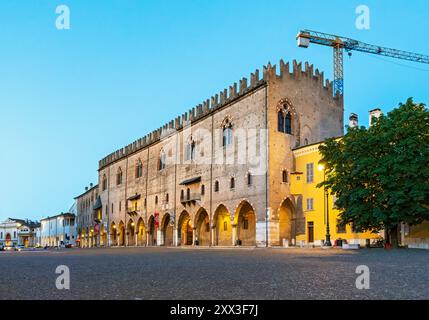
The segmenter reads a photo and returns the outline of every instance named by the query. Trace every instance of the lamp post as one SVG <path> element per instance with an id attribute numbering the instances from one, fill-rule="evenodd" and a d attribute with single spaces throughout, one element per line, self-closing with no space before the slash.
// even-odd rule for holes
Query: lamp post
<path id="1" fill-rule="evenodd" d="M 324 186 L 324 194 L 326 198 L 326 201 L 324 201 L 324 211 L 326 214 L 326 229 L 325 242 L 325 246 L 330 247 L 332 246 L 330 238 L 330 232 L 329 213 L 329 194 L 328 190 L 326 186 Z M 326 169 L 324 164 L 320 162 L 318 166 L 319 171 L 323 171 L 323 180 L 325 183 L 326 175 Z"/>

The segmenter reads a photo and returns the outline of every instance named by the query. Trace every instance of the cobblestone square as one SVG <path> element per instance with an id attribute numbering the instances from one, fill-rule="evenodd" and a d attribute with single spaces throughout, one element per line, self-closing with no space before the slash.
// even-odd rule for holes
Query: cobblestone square
<path id="1" fill-rule="evenodd" d="M 364 249 L 357 251 L 307 249 L 215 248 L 165 248 L 154 247 L 136 248 L 103 248 L 50 250 L 31 252 L 0 252 L 0 299 L 207 299 L 418 299 L 429 299 L 429 250 L 400 250 Z M 55 270 L 58 265 L 67 265 L 70 270 L 70 290 L 57 290 L 55 284 L 56 277 Z M 368 265 L 370 272 L 370 290 L 360 290 L 355 287 L 356 269 L 360 265 Z"/>

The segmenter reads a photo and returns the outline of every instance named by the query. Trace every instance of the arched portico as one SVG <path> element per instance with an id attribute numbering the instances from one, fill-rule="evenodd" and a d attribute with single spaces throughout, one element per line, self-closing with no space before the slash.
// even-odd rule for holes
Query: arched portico
<path id="1" fill-rule="evenodd" d="M 165 213 L 162 220 L 161 224 L 162 238 L 162 245 L 167 246 L 172 246 L 173 244 L 173 226 L 171 222 L 171 217 L 169 213 Z"/>
<path id="2" fill-rule="evenodd" d="M 117 226 L 116 225 L 113 221 L 110 228 L 110 237 L 111 235 L 110 244 L 112 246 L 117 246 L 118 244 Z"/>
<path id="3" fill-rule="evenodd" d="M 183 245 L 192 245 L 193 241 L 193 228 L 191 218 L 188 212 L 187 211 L 183 211 L 180 216 L 179 218 L 178 225 L 178 234 L 179 238 L 178 240 L 178 244 Z"/>
<path id="4" fill-rule="evenodd" d="M 130 219 L 127 224 L 127 245 L 130 246 L 135 246 L 136 244 L 136 239 L 135 224 L 133 220 L 131 219 Z"/>
<path id="5" fill-rule="evenodd" d="M 244 246 L 256 246 L 256 216 L 253 208 L 251 204 L 246 201 L 242 201 L 236 210 L 234 218 L 234 223 L 236 230 L 236 240 L 240 240 L 237 243 Z"/>
<path id="6" fill-rule="evenodd" d="M 279 245 L 282 245 L 284 239 L 287 240 L 290 245 L 291 245 L 293 236 L 292 235 L 292 223 L 293 213 L 294 207 L 292 201 L 288 198 L 286 198 L 282 203 L 280 206 L 278 210 L 279 228 Z"/>
<path id="7" fill-rule="evenodd" d="M 141 218 L 139 218 L 137 225 L 137 244 L 138 246 L 142 246 L 146 245 L 146 228 L 144 222 L 145 221 Z"/>
<path id="8" fill-rule="evenodd" d="M 148 221 L 148 225 L 147 240 L 147 244 L 148 246 L 152 246 L 156 245 L 156 235 L 155 224 L 155 220 L 153 215 L 151 215 Z"/>
<path id="9" fill-rule="evenodd" d="M 195 217 L 194 226 L 195 224 L 195 238 L 198 242 L 198 245 L 205 246 L 209 246 L 210 244 L 210 221 L 209 216 L 207 212 L 204 208 L 200 208 Z"/>
<path id="10" fill-rule="evenodd" d="M 121 221 L 120 220 L 118 233 L 119 231 L 118 239 L 118 245 L 120 246 L 124 246 L 125 244 L 125 226 L 123 222 Z"/>
<path id="11" fill-rule="evenodd" d="M 217 208 L 213 217 L 212 224 L 213 229 L 214 227 L 214 235 L 213 244 L 219 246 L 232 246 L 232 230 L 231 219 L 230 214 L 227 208 L 222 204 L 217 207 Z"/>

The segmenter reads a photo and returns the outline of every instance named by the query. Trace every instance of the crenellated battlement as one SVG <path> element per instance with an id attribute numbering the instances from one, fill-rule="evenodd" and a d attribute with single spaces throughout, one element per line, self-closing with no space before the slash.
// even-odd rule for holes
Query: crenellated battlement
<path id="1" fill-rule="evenodd" d="M 186 112 L 146 135 L 124 147 L 110 154 L 99 161 L 99 170 L 116 161 L 147 147 L 176 131 L 188 126 L 194 122 L 239 99 L 256 89 L 260 88 L 273 80 L 283 81 L 286 77 L 296 80 L 306 80 L 315 82 L 321 88 L 325 90 L 332 98 L 337 100 L 343 98 L 337 95 L 333 98 L 333 82 L 328 79 L 324 80 L 324 73 L 314 69 L 313 65 L 305 62 L 304 71 L 302 68 L 302 63 L 293 59 L 291 72 L 289 62 L 285 63 L 280 59 L 280 69 L 277 75 L 276 66 L 269 63 L 263 67 L 262 78 L 260 77 L 258 68 L 254 72 L 250 74 L 250 84 L 247 78 L 242 78 L 238 83 L 234 83 L 200 104 L 190 109 Z"/>

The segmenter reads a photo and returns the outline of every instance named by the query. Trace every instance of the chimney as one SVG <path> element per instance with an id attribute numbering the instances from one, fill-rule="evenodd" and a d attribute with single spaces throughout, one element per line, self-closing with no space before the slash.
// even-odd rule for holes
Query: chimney
<path id="1" fill-rule="evenodd" d="M 369 126 L 373 125 L 372 124 L 373 119 L 376 118 L 378 119 L 382 114 L 381 109 L 377 108 L 376 109 L 370 110 L 369 113 Z"/>
<path id="2" fill-rule="evenodd" d="M 85 190 L 86 191 L 88 191 L 88 187 L 86 185 Z"/>
<path id="3" fill-rule="evenodd" d="M 93 183 L 90 183 L 90 188 L 94 187 L 93 186 Z"/>
<path id="4" fill-rule="evenodd" d="M 349 117 L 349 127 L 352 128 L 358 127 L 358 115 L 354 113 L 351 113 Z"/>

